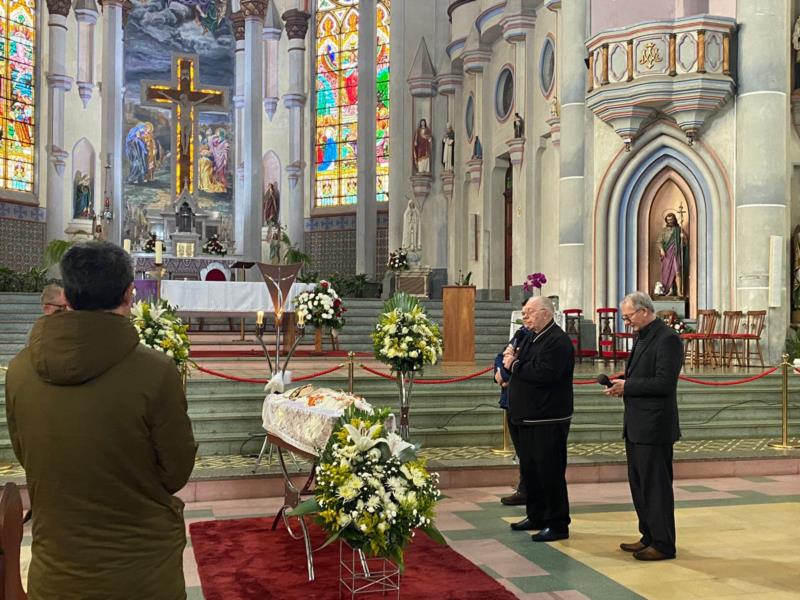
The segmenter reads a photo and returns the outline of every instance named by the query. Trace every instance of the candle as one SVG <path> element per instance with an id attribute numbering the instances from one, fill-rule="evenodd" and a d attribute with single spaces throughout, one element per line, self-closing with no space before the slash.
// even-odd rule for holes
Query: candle
<path id="1" fill-rule="evenodd" d="M 162 243 L 159 239 L 155 244 L 155 263 L 158 264 L 162 264 Z"/>
<path id="2" fill-rule="evenodd" d="M 305 321 L 305 313 L 303 312 L 298 312 L 297 315 L 297 323 L 298 327 L 304 327 Z"/>
<path id="3" fill-rule="evenodd" d="M 129 239 L 124 239 L 123 242 L 123 248 L 125 252 L 130 253 L 131 251 L 131 240 Z"/>
<path id="4" fill-rule="evenodd" d="M 264 311 L 259 310 L 258 312 L 257 310 L 256 324 L 260 326 L 261 325 L 263 324 L 264 315 Z"/>

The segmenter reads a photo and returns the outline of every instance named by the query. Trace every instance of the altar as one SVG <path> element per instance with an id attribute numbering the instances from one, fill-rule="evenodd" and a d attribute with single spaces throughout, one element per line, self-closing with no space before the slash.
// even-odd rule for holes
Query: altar
<path id="1" fill-rule="evenodd" d="M 202 280 L 201 271 L 212 263 L 218 263 L 223 265 L 231 272 L 232 278 L 236 278 L 237 274 L 232 266 L 238 259 L 218 256 L 197 257 L 191 258 L 164 257 L 160 265 L 155 264 L 155 254 L 133 255 L 134 274 L 137 279 L 147 279 L 146 274 L 163 268 L 165 272 L 162 279 Z"/>
<path id="2" fill-rule="evenodd" d="M 270 313 L 274 312 L 274 306 L 265 282 L 224 281 L 161 280 L 160 297 L 176 307 L 179 314 L 193 317 L 208 316 L 245 316 L 252 315 L 259 311 Z M 290 313 L 293 299 L 299 294 L 313 288 L 316 284 L 294 283 L 284 303 L 285 311 Z"/>

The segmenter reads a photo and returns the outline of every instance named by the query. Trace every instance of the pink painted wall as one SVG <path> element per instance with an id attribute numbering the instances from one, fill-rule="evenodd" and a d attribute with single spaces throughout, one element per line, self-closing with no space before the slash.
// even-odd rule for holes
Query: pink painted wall
<path id="1" fill-rule="evenodd" d="M 602 0 L 591 0 L 591 35 L 611 29 L 629 26 L 646 21 L 659 20 L 670 20 L 700 14 L 735 17 L 737 0 Z"/>

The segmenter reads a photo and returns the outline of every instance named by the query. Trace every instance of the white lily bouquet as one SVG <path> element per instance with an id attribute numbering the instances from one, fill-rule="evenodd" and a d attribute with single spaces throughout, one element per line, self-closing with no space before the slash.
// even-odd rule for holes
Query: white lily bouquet
<path id="1" fill-rule="evenodd" d="M 401 292 L 396 294 L 384 304 L 384 312 L 380 315 L 372 336 L 376 358 L 391 366 L 392 371 L 399 372 L 420 371 L 425 364 L 435 364 L 442 353 L 442 338 L 438 325 L 429 320 L 417 298 Z"/>
<path id="2" fill-rule="evenodd" d="M 131 320 L 139 335 L 141 344 L 164 353 L 174 361 L 178 369 L 182 371 L 186 369 L 189 358 L 190 342 L 187 332 L 188 328 L 177 315 L 175 308 L 163 299 L 155 303 L 139 301 L 134 304 L 131 309 Z"/>
<path id="3" fill-rule="evenodd" d="M 341 415 L 316 468 L 315 497 L 302 503 L 291 512 L 292 517 L 316 512 L 316 520 L 329 535 L 326 545 L 339 538 L 368 555 L 391 559 L 402 571 L 404 549 L 414 535 L 414 529 L 419 528 L 440 544 L 445 542 L 433 523 L 435 505 L 439 498 L 438 473 L 429 473 L 423 460 L 417 458 L 414 446 L 404 441 L 392 431 L 388 431 L 385 424 L 389 415 L 388 409 L 362 410 L 352 406 Z"/>

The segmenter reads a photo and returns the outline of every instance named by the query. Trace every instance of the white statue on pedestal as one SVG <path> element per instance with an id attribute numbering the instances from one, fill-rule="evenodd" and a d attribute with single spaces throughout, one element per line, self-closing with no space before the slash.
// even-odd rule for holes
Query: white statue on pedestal
<path id="1" fill-rule="evenodd" d="M 409 251 L 419 251 L 421 248 L 420 213 L 415 200 L 412 198 L 408 198 L 408 206 L 404 213 L 403 230 L 403 247 Z"/>

